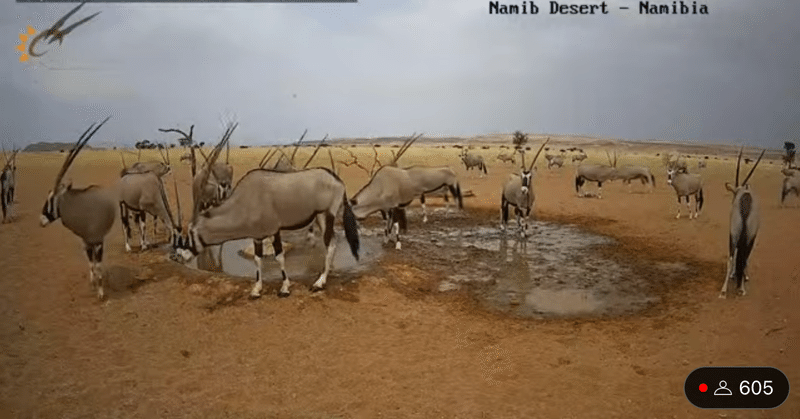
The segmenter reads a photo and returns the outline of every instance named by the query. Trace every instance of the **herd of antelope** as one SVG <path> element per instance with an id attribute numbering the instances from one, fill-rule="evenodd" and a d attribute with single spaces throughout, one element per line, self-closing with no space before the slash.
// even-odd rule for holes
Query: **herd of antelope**
<path id="1" fill-rule="evenodd" d="M 371 170 L 366 169 L 348 149 L 352 162 L 340 161 L 345 166 L 357 165 L 368 173 L 369 181 L 349 199 L 329 148 L 331 167 L 307 167 L 326 139 L 320 142 L 304 166 L 294 166 L 294 158 L 305 132 L 289 156 L 279 146 L 268 150 L 257 167 L 244 174 L 234 186 L 233 168 L 229 163 L 230 138 L 239 124 L 229 124 L 218 144 L 207 154 L 192 144 L 193 125 L 187 133 L 178 129 L 159 129 L 165 133 L 178 133 L 191 146 L 192 204 L 191 220 L 184 229 L 177 183 L 173 175 L 177 217 L 171 211 L 164 179 L 171 171 L 168 146 L 161 152 L 162 162 L 138 162 L 128 167 L 123 156 L 119 182 L 110 187 L 92 186 L 77 188 L 62 180 L 80 151 L 111 117 L 86 129 L 68 153 L 43 206 L 40 220 L 43 227 L 58 220 L 83 241 L 90 267 L 90 279 L 99 299 L 104 299 L 102 262 L 104 242 L 120 212 L 126 251 L 130 252 L 130 215 L 139 225 L 141 250 L 150 247 L 146 234 L 146 214 L 153 216 L 155 233 L 159 219 L 169 229 L 172 259 L 186 263 L 209 247 L 240 239 L 252 239 L 256 273 L 250 297 L 260 297 L 262 288 L 262 263 L 265 241 L 269 238 L 284 279 L 278 295 L 288 297 L 291 283 L 286 271 L 281 231 L 307 229 L 311 238 L 315 226 L 321 231 L 326 254 L 324 269 L 312 286 L 313 290 L 324 290 L 335 250 L 334 229 L 337 218 L 341 218 L 346 240 L 355 259 L 359 258 L 359 221 L 379 212 L 385 221 L 384 240 L 401 249 L 400 232 L 406 230 L 406 207 L 418 198 L 422 204 L 423 222 L 427 222 L 425 195 L 443 194 L 449 205 L 448 191 L 463 209 L 461 188 L 455 172 L 448 166 L 398 166 L 397 161 L 420 136 L 410 136 L 388 164 L 378 164 L 377 155 Z M 747 183 L 763 157 L 764 150 L 743 181 L 738 182 L 742 154 L 739 150 L 734 184 L 724 184 L 733 195 L 730 224 L 728 269 L 720 295 L 724 299 L 730 281 L 735 281 L 741 295 L 745 295 L 746 269 L 759 226 L 759 202 Z M 534 210 L 535 196 L 532 180 L 537 159 L 549 141 L 544 141 L 528 164 L 521 146 L 512 153 L 499 154 L 498 160 L 515 164 L 518 153 L 521 165 L 518 173 L 512 173 L 502 185 L 500 230 L 507 230 L 510 206 L 514 208 L 518 232 L 523 240 L 528 236 L 528 219 Z M 607 154 L 609 164 L 583 163 L 587 156 L 582 150 L 574 148 L 573 162 L 577 162 L 575 186 L 578 197 L 586 196 L 581 187 L 588 181 L 597 183 L 597 198 L 602 198 L 602 183 L 617 180 L 627 183 L 637 180 L 655 187 L 655 177 L 646 166 L 617 166 L 617 155 Z M 685 199 L 690 219 L 697 218 L 703 206 L 703 179 L 699 173 L 690 173 L 685 160 L 667 155 L 664 159 L 668 182 L 677 194 L 679 219 L 681 200 Z M 3 151 L 5 163 L 1 173 L 3 222 L 9 222 L 14 201 L 17 149 L 9 156 Z M 800 172 L 790 166 L 783 170 L 782 204 L 789 193 L 800 197 Z M 484 158 L 465 151 L 459 156 L 467 169 L 475 168 L 487 175 Z M 565 158 L 563 149 L 561 155 L 545 154 L 548 168 L 563 166 Z M 196 163 L 196 152 L 205 159 L 199 168 Z M 692 196 L 696 199 L 694 213 L 688 203 Z M 225 164 L 218 160 L 224 148 L 226 152 Z M 269 167 L 268 163 L 279 154 L 278 160 Z"/>

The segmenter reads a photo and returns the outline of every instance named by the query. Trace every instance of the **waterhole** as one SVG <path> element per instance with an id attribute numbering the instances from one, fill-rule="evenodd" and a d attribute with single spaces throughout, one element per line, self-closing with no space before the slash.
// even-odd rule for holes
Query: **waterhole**
<path id="1" fill-rule="evenodd" d="M 391 263 L 412 266 L 429 274 L 435 281 L 434 293 L 445 293 L 465 289 L 483 309 L 527 318 L 612 316 L 634 313 L 659 302 L 658 290 L 665 283 L 686 275 L 689 268 L 682 263 L 648 263 L 634 253 L 626 254 L 607 250 L 616 248 L 614 239 L 587 232 L 577 226 L 535 221 L 529 223 L 529 236 L 521 239 L 513 220 L 505 233 L 490 219 L 476 219 L 459 214 L 451 216 L 434 215 L 428 223 L 422 224 L 420 215 L 410 209 L 408 229 L 402 236 L 402 250 L 396 250 L 393 243 L 384 244 L 382 226 L 378 220 L 366 221 L 360 228 L 360 261 L 355 260 L 342 233 L 337 233 L 331 280 L 343 275 L 356 279 L 364 272 L 372 272 L 390 256 Z M 288 276 L 294 281 L 312 283 L 323 270 L 325 250 L 320 238 L 309 239 L 304 230 L 282 233 Z M 250 281 L 254 280 L 255 270 L 252 254 L 252 240 L 246 239 L 211 247 L 189 263 L 191 267 L 210 271 L 221 272 Z M 281 280 L 281 274 L 270 245 L 265 244 L 265 257 L 263 261 L 263 279 L 268 282 Z"/>

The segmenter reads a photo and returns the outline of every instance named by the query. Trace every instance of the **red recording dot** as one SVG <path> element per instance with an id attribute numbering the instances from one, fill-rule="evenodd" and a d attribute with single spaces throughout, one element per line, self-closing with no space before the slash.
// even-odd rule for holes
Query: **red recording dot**
<path id="1" fill-rule="evenodd" d="M 708 386 L 705 384 L 700 384 L 699 389 L 700 391 L 704 393 L 708 390 Z"/>

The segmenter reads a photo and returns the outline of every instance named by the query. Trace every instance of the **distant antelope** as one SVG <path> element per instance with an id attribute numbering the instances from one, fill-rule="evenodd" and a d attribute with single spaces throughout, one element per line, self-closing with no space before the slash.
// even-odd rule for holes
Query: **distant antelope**
<path id="1" fill-rule="evenodd" d="M 705 160 L 699 160 L 697 166 L 698 170 L 701 169 L 705 169 L 707 166 L 707 164 Z"/>
<path id="2" fill-rule="evenodd" d="M 475 166 L 479 172 L 482 171 L 484 175 L 488 174 L 484 161 L 483 156 L 471 154 L 464 148 L 460 157 L 462 161 L 466 166 L 466 170 L 470 170 Z"/>
<path id="3" fill-rule="evenodd" d="M 347 197 L 344 183 L 328 169 L 317 168 L 288 173 L 280 173 L 258 168 L 246 173 L 237 183 L 230 196 L 215 207 L 200 210 L 200 202 L 195 201 L 192 220 L 188 230 L 188 236 L 182 237 L 174 247 L 177 254 L 187 261 L 196 256 L 207 246 L 220 244 L 233 240 L 248 238 L 253 240 L 256 268 L 256 281 L 249 295 L 254 298 L 259 297 L 263 286 L 262 273 L 263 243 L 271 236 L 276 259 L 280 265 L 283 281 L 279 296 L 289 296 L 290 281 L 286 272 L 280 232 L 286 230 L 294 230 L 306 227 L 319 215 L 323 215 L 325 220 L 324 243 L 326 247 L 325 269 L 312 287 L 313 291 L 324 289 L 331 266 L 335 249 L 334 232 L 334 219 L 342 213 L 345 235 L 353 255 L 358 260 L 359 243 L 357 223 Z M 212 166 L 237 125 L 230 125 L 220 142 L 211 154 L 206 165 Z M 207 171 L 202 180 L 206 183 L 211 173 Z"/>
<path id="4" fill-rule="evenodd" d="M 515 164 L 515 159 L 513 154 L 506 153 L 502 153 L 497 156 L 497 159 L 505 163 L 511 162 L 509 163 Z"/>
<path id="5" fill-rule="evenodd" d="M 508 223 L 508 215 L 509 206 L 513 206 L 517 219 L 517 223 L 520 234 L 523 238 L 527 236 L 527 220 L 534 208 L 535 204 L 535 195 L 531 181 L 535 163 L 544 146 L 549 142 L 549 137 L 540 147 L 530 165 L 526 167 L 524 159 L 524 152 L 522 152 L 522 164 L 519 174 L 511 174 L 502 189 L 501 202 L 501 230 L 505 231 Z"/>
<path id="6" fill-rule="evenodd" d="M 745 282 L 750 280 L 747 274 L 747 264 L 760 225 L 760 211 L 759 202 L 747 183 L 764 154 L 766 150 L 763 151 L 743 182 L 739 185 L 739 172 L 743 148 L 741 148 L 737 162 L 735 185 L 725 184 L 727 190 L 733 194 L 733 198 L 730 219 L 729 252 L 728 267 L 725 279 L 719 297 L 725 299 L 729 281 L 734 280 L 742 296 L 746 295 Z"/>
<path id="7" fill-rule="evenodd" d="M 0 203 L 2 207 L 3 217 L 3 223 L 11 221 L 13 206 L 15 199 L 16 158 L 18 150 L 14 150 L 11 155 L 12 156 L 6 158 L 5 165 L 0 173 Z"/>
<path id="8" fill-rule="evenodd" d="M 547 164 L 548 169 L 549 169 L 554 166 L 556 166 L 560 168 L 563 167 L 564 162 L 564 158 L 562 156 L 558 155 L 553 155 L 545 154 L 545 157 L 548 163 Z"/>
<path id="9" fill-rule="evenodd" d="M 580 163 L 588 157 L 584 151 L 583 153 L 582 149 L 578 154 L 572 156 L 572 161 L 574 164 L 577 160 L 578 163 Z"/>
<path id="10" fill-rule="evenodd" d="M 226 162 L 215 162 L 212 164 L 208 164 L 208 156 L 205 156 L 200 149 L 198 149 L 207 163 L 193 175 L 193 198 L 200 203 L 201 211 L 212 206 L 217 206 L 229 196 L 232 190 L 233 172 L 233 166 L 228 163 L 229 150 L 226 154 Z"/>
<path id="11" fill-rule="evenodd" d="M 61 219 L 63 225 L 82 239 L 90 264 L 90 282 L 96 288 L 98 299 L 104 299 L 102 262 L 104 238 L 108 235 L 115 221 L 117 204 L 114 193 L 107 189 L 94 185 L 81 189 L 73 189 L 71 181 L 62 185 L 62 179 L 79 152 L 99 129 L 108 121 L 109 117 L 98 125 L 92 124 L 81 136 L 75 146 L 68 154 L 63 165 L 56 178 L 54 189 L 49 192 L 41 214 L 41 226 L 44 227 L 54 221 Z"/>
<path id="12" fill-rule="evenodd" d="M 631 181 L 636 180 L 640 180 L 643 185 L 650 184 L 650 188 L 649 190 L 651 193 L 655 185 L 655 180 L 654 176 L 648 167 L 644 166 L 624 166 L 617 169 L 617 178 L 622 180 L 622 182 L 628 185 L 629 193 L 631 192 Z"/>
<path id="13" fill-rule="evenodd" d="M 679 219 L 681 215 L 681 199 L 685 197 L 686 201 L 687 210 L 689 214 L 689 219 L 696 219 L 702 209 L 704 200 L 703 195 L 703 182 L 702 177 L 698 174 L 690 174 L 679 165 L 673 165 L 668 170 L 668 184 L 672 186 L 676 192 L 678 201 L 678 207 L 676 219 Z M 693 216 L 690 204 L 690 198 L 692 195 L 695 199 L 695 210 Z"/>
<path id="14" fill-rule="evenodd" d="M 171 167 L 168 154 L 169 152 L 167 147 L 166 152 L 166 156 L 162 153 L 160 147 L 158 150 L 162 160 L 161 162 L 155 161 L 137 162 L 129 167 L 125 164 L 124 154 L 120 153 L 122 159 L 123 167 L 120 173 L 120 177 L 127 175 L 125 174 L 144 173 L 155 173 L 159 178 L 163 177 L 171 172 Z"/>
<path id="15" fill-rule="evenodd" d="M 598 186 L 598 198 L 602 199 L 602 183 L 612 181 L 617 178 L 616 159 L 616 153 L 613 162 L 607 152 L 607 154 L 609 165 L 591 164 L 585 164 L 581 163 L 578 167 L 576 172 L 575 185 L 577 193 L 581 197 L 585 196 L 582 190 L 582 188 L 586 181 L 596 182 Z"/>
<path id="16" fill-rule="evenodd" d="M 785 176 L 782 187 L 781 198 L 781 205 L 783 205 L 786 197 L 791 193 L 800 198 L 800 170 L 794 169 L 782 169 L 782 172 Z"/>

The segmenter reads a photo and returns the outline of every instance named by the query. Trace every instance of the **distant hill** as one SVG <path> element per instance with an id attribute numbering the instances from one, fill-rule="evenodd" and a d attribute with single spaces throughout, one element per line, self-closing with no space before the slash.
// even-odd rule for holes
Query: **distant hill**
<path id="1" fill-rule="evenodd" d="M 45 142 L 39 142 L 37 143 L 31 144 L 25 147 L 23 151 L 28 152 L 46 152 L 66 150 L 70 150 L 74 147 L 74 143 Z M 94 148 L 88 145 L 83 148 L 89 150 L 97 150 L 97 148 Z"/>

